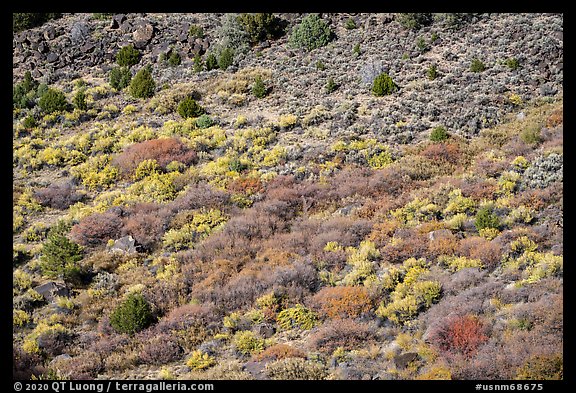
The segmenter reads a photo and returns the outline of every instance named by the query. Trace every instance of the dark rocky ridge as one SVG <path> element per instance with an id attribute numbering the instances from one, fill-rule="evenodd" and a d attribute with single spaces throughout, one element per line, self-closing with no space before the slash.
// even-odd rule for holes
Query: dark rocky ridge
<path id="1" fill-rule="evenodd" d="M 518 94 L 525 102 L 537 97 L 548 97 L 562 92 L 563 76 L 563 16 L 556 14 L 481 14 L 459 29 L 448 29 L 437 22 L 418 31 L 407 30 L 394 20 L 394 14 L 324 14 L 338 37 L 326 47 L 303 54 L 287 46 L 287 35 L 278 40 L 265 43 L 236 59 L 237 67 L 232 67 L 228 72 L 245 67 L 257 66 L 272 70 L 273 93 L 267 100 L 257 102 L 262 109 L 304 116 L 318 104 L 341 114 L 321 121 L 321 126 L 336 137 L 345 137 L 360 133 L 399 143 L 412 142 L 420 133 L 438 125 L 445 125 L 450 131 L 466 135 L 476 134 L 483 128 L 498 124 L 504 114 L 513 111 L 514 107 L 508 98 L 511 93 Z M 40 27 L 13 35 L 13 62 L 14 80 L 18 80 L 29 69 L 33 76 L 49 83 L 89 74 L 107 79 L 107 72 L 114 64 L 115 54 L 122 46 L 132 43 L 143 52 L 141 64 L 157 63 L 159 55 L 173 48 L 183 56 L 183 62 L 176 70 L 158 66 L 153 70 L 159 84 L 198 80 L 202 75 L 192 73 L 192 59 L 196 53 L 205 53 L 213 42 L 222 14 L 135 14 L 117 15 L 107 20 L 94 19 L 92 14 L 67 14 L 61 19 L 51 21 Z M 388 71 L 401 90 L 394 95 L 376 99 L 370 94 L 369 85 L 362 81 L 366 68 Z M 323 87 L 330 76 L 341 86 L 336 95 L 326 95 Z M 187 36 L 190 24 L 203 26 L 206 38 L 200 39 Z M 482 73 L 470 72 L 470 61 L 477 56 L 488 68 Z M 302 18 L 300 14 L 281 14 L 289 23 L 288 30 Z M 433 64 L 438 68 L 439 76 L 431 82 L 426 76 L 426 70 Z M 520 69 L 510 70 L 503 62 L 509 58 L 518 58 Z M 344 23 L 350 16 L 356 21 L 357 29 L 345 30 Z M 420 36 L 428 43 L 429 51 L 420 51 L 416 44 Z M 317 70 L 315 64 L 319 60 L 325 64 L 325 70 Z M 353 54 L 355 44 L 360 44 L 360 55 Z M 431 42 L 432 34 L 438 35 L 437 41 Z"/>

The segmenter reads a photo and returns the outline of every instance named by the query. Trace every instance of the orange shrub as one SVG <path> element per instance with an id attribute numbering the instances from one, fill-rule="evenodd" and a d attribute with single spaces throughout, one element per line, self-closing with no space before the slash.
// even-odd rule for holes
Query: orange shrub
<path id="1" fill-rule="evenodd" d="M 336 287 L 325 287 L 313 296 L 313 304 L 317 306 L 319 313 L 326 318 L 353 318 L 357 317 L 363 313 L 368 312 L 372 307 L 371 301 L 365 288 L 361 287 L 342 286 Z"/>
<path id="2" fill-rule="evenodd" d="M 434 161 L 442 160 L 452 164 L 457 164 L 461 154 L 458 145 L 454 143 L 435 143 L 427 146 L 420 154 L 420 155 L 425 157 Z"/>
<path id="3" fill-rule="evenodd" d="M 255 357 L 259 361 L 265 360 L 270 361 L 278 360 L 288 358 L 306 358 L 306 353 L 303 351 L 290 345 L 284 344 L 276 344 L 267 348 L 262 352 Z"/>
<path id="4" fill-rule="evenodd" d="M 461 316 L 454 316 L 448 317 L 432 332 L 430 341 L 443 352 L 463 354 L 468 357 L 474 354 L 480 345 L 486 342 L 488 338 L 485 325 L 478 317 L 470 315 L 465 315 Z"/>

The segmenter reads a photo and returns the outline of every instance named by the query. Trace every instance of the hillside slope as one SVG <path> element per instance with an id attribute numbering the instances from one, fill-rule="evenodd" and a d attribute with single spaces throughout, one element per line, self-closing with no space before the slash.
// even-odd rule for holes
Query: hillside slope
<path id="1" fill-rule="evenodd" d="M 322 14 L 319 20 L 299 13 L 251 17 L 226 14 L 67 14 L 13 35 L 13 306 L 14 376 L 111 379 L 563 379 L 563 15 L 562 14 Z M 308 22 L 331 35 L 312 50 L 295 47 L 296 31 Z M 389 95 L 375 96 L 373 82 L 383 72 L 394 82 Z M 211 55 L 217 63 L 208 71 Z"/>

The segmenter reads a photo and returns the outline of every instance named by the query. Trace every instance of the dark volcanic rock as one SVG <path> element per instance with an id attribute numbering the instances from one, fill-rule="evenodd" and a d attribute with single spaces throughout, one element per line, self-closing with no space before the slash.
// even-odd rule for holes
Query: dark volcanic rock
<path id="1" fill-rule="evenodd" d="M 89 34 L 90 30 L 90 28 L 88 24 L 84 22 L 76 22 L 72 27 L 70 31 L 70 35 L 72 42 L 77 43 L 75 44 L 85 41 Z"/>

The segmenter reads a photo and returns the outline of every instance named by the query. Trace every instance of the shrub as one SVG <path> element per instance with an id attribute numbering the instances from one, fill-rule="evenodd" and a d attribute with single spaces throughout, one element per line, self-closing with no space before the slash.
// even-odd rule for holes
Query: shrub
<path id="1" fill-rule="evenodd" d="M 363 287 L 338 286 L 336 287 L 325 287 L 313 297 L 313 303 L 318 305 L 319 311 L 322 316 L 329 318 L 355 318 L 371 310 L 372 305 L 366 289 Z"/>
<path id="2" fill-rule="evenodd" d="M 117 52 L 116 57 L 116 61 L 119 66 L 124 67 L 130 67 L 138 63 L 140 59 L 140 53 L 134 46 L 130 44 L 123 47 Z"/>
<path id="3" fill-rule="evenodd" d="M 162 365 L 177 360 L 182 356 L 182 349 L 178 344 L 177 340 L 171 335 L 162 333 L 151 337 L 147 335 L 141 338 L 143 344 L 140 353 L 140 358 L 145 364 Z"/>
<path id="4" fill-rule="evenodd" d="M 144 67 L 138 71 L 130 83 L 130 94 L 135 98 L 148 98 L 153 96 L 156 88 L 156 85 L 151 73 L 152 71 L 150 65 Z"/>
<path id="5" fill-rule="evenodd" d="M 476 58 L 474 58 L 471 63 L 470 67 L 470 71 L 475 72 L 481 72 L 485 70 L 486 68 L 483 62 L 480 60 Z"/>
<path id="6" fill-rule="evenodd" d="M 55 278 L 61 275 L 67 280 L 71 280 L 76 278 L 80 271 L 78 263 L 83 258 L 83 252 L 81 247 L 67 238 L 66 234 L 69 228 L 63 221 L 59 221 L 55 226 L 51 228 L 48 234 L 47 240 L 43 245 L 41 261 L 41 268 L 44 275 Z"/>
<path id="7" fill-rule="evenodd" d="M 444 319 L 431 333 L 430 341 L 443 352 L 464 354 L 467 358 L 471 356 L 475 353 L 479 346 L 486 342 L 488 339 L 486 328 L 483 322 L 477 317 L 470 315 L 464 315 L 462 316 L 450 316 Z"/>
<path id="8" fill-rule="evenodd" d="M 13 32 L 18 32 L 40 26 L 46 22 L 52 19 L 58 19 L 63 15 L 60 13 L 12 13 L 13 21 Z"/>
<path id="9" fill-rule="evenodd" d="M 260 361 L 265 360 L 277 360 L 289 358 L 305 358 L 307 353 L 290 345 L 286 344 L 276 344 L 267 348 L 255 358 Z"/>
<path id="10" fill-rule="evenodd" d="M 356 29 L 357 27 L 356 23 L 353 18 L 349 18 L 346 20 L 345 27 L 345 28 L 349 30 Z"/>
<path id="11" fill-rule="evenodd" d="M 196 120 L 196 126 L 201 129 L 209 128 L 210 127 L 215 124 L 214 120 L 209 116 L 206 114 L 201 114 Z"/>
<path id="12" fill-rule="evenodd" d="M 396 16 L 396 20 L 404 27 L 408 29 L 417 30 L 425 26 L 432 24 L 433 20 L 431 13 L 401 13 Z"/>
<path id="13" fill-rule="evenodd" d="M 65 111 L 68 107 L 68 103 L 64 94 L 62 91 L 50 88 L 39 98 L 38 104 L 44 113 L 49 114 L 60 111 Z"/>
<path id="14" fill-rule="evenodd" d="M 440 142 L 446 140 L 449 136 L 444 127 L 440 126 L 433 129 L 430 135 L 430 140 L 434 142 Z"/>
<path id="15" fill-rule="evenodd" d="M 204 66 L 203 61 L 201 57 L 199 52 L 197 52 L 194 57 L 193 60 L 193 71 L 197 73 L 203 70 Z"/>
<path id="16" fill-rule="evenodd" d="M 289 308 L 282 311 L 278 314 L 277 319 L 278 325 L 283 329 L 288 330 L 286 329 L 299 328 L 305 330 L 311 329 L 315 324 L 316 320 L 316 316 L 314 312 L 310 310 L 299 304 L 298 303 L 295 307 Z"/>
<path id="17" fill-rule="evenodd" d="M 301 23 L 293 28 L 292 32 L 289 38 L 289 44 L 294 47 L 299 48 L 303 48 L 309 51 L 327 45 L 333 37 L 333 33 L 327 23 L 316 14 L 310 14 L 303 18 Z"/>
<path id="18" fill-rule="evenodd" d="M 115 67 L 110 70 L 109 76 L 109 80 L 110 84 L 115 90 L 119 91 L 125 88 L 130 85 L 132 78 L 131 72 L 128 67 Z"/>
<path id="19" fill-rule="evenodd" d="M 234 51 L 235 50 L 230 47 L 225 47 L 220 53 L 220 54 L 218 58 L 218 65 L 221 70 L 225 70 L 233 64 L 234 58 Z"/>
<path id="20" fill-rule="evenodd" d="M 563 380 L 563 358 L 561 354 L 552 354 L 550 355 L 533 355 L 525 361 L 523 365 L 519 367 L 515 379 L 520 380 Z"/>
<path id="21" fill-rule="evenodd" d="M 312 335 L 311 342 L 313 348 L 324 354 L 332 354 L 339 346 L 346 350 L 357 349 L 370 343 L 376 338 L 375 334 L 369 325 L 349 319 L 343 319 L 341 320 L 333 320 L 326 323 L 315 333 Z"/>
<path id="22" fill-rule="evenodd" d="M 212 356 L 199 350 L 194 350 L 190 357 L 185 364 L 193 370 L 202 370 L 211 367 L 217 363 Z"/>
<path id="23" fill-rule="evenodd" d="M 233 337 L 232 341 L 238 351 L 246 355 L 253 354 L 257 354 L 263 351 L 265 346 L 265 340 L 257 336 L 254 332 L 250 331 L 237 331 Z"/>
<path id="24" fill-rule="evenodd" d="M 517 70 L 520 66 L 519 62 L 517 58 L 511 57 L 513 58 L 510 58 L 506 59 L 505 64 L 510 70 Z"/>
<path id="25" fill-rule="evenodd" d="M 33 97 L 36 93 L 39 83 L 32 78 L 30 71 L 26 71 L 23 80 L 15 85 L 13 89 L 13 108 L 25 109 L 26 108 L 32 106 L 32 101 Z"/>
<path id="26" fill-rule="evenodd" d="M 178 161 L 184 164 L 189 165 L 197 161 L 196 153 L 177 138 L 162 138 L 149 140 L 131 145 L 113 159 L 113 164 L 119 168 L 122 175 L 126 177 L 132 176 L 138 165 L 145 160 L 155 160 L 160 168 L 165 170 L 167 165 L 174 161 Z"/>
<path id="27" fill-rule="evenodd" d="M 520 139 L 527 144 L 534 145 L 540 143 L 542 139 L 541 132 L 541 128 L 539 124 L 530 124 L 520 132 Z"/>
<path id="28" fill-rule="evenodd" d="M 168 61 L 169 65 L 173 67 L 177 66 L 181 64 L 181 58 L 180 54 L 176 51 L 172 51 L 168 59 Z"/>
<path id="29" fill-rule="evenodd" d="M 205 113 L 205 109 L 198 104 L 193 98 L 189 96 L 183 99 L 179 104 L 177 109 L 178 113 L 181 117 L 185 119 L 193 117 L 198 117 Z"/>
<path id="30" fill-rule="evenodd" d="M 218 62 L 214 53 L 209 53 L 206 59 L 205 65 L 206 67 L 207 72 L 208 71 L 219 68 L 218 67 Z"/>
<path id="31" fill-rule="evenodd" d="M 274 380 L 322 380 L 327 378 L 328 374 L 325 366 L 319 363 L 299 358 L 288 358 L 279 360 L 266 364 L 266 373 L 268 377 Z"/>
<path id="32" fill-rule="evenodd" d="M 85 89 L 81 88 L 83 89 L 78 90 L 73 99 L 73 103 L 74 107 L 80 110 L 85 110 L 87 109 L 86 96 Z"/>
<path id="33" fill-rule="evenodd" d="M 120 231 L 122 227 L 122 220 L 119 215 L 111 211 L 103 213 L 96 213 L 86 217 L 77 224 L 73 226 L 70 235 L 73 240 L 84 246 L 94 247 L 106 244 L 111 239 L 116 240 L 120 235 Z"/>
<path id="34" fill-rule="evenodd" d="M 78 193 L 71 182 L 67 182 L 60 185 L 53 184 L 45 188 L 34 191 L 34 198 L 43 206 L 48 206 L 55 209 L 64 210 L 68 208 L 69 206 L 82 200 L 83 198 L 83 194 Z"/>
<path id="35" fill-rule="evenodd" d="M 335 83 L 333 78 L 331 77 L 330 77 L 325 87 L 325 89 L 327 93 L 331 93 L 335 91 L 338 88 L 338 84 Z"/>
<path id="36" fill-rule="evenodd" d="M 498 229 L 500 226 L 500 221 L 497 215 L 493 213 L 491 209 L 487 207 L 484 207 L 479 210 L 476 215 L 475 220 L 475 225 L 478 231 L 485 228 L 491 228 Z"/>
<path id="37" fill-rule="evenodd" d="M 151 307 L 141 294 L 137 293 L 131 293 L 120 305 L 115 308 L 110 317 L 110 324 L 119 333 L 133 334 L 149 326 L 153 321 Z"/>
<path id="38" fill-rule="evenodd" d="M 191 25 L 189 29 L 189 36 L 196 38 L 200 38 L 200 39 L 204 38 L 204 32 L 202 27 L 197 25 Z"/>
<path id="39" fill-rule="evenodd" d="M 382 73 L 374 79 L 372 87 L 372 91 L 375 96 L 382 96 L 391 94 L 397 91 L 398 87 L 393 81 L 391 77 L 385 73 Z"/>
<path id="40" fill-rule="evenodd" d="M 267 89 L 260 75 L 256 76 L 254 84 L 252 88 L 252 94 L 257 98 L 262 98 L 266 96 L 267 94 Z"/>
<path id="41" fill-rule="evenodd" d="M 243 29 L 247 33 L 252 45 L 266 40 L 277 38 L 283 34 L 283 27 L 280 19 L 270 13 L 263 13 L 249 14 L 245 13 L 238 16 L 238 20 Z"/>
<path id="42" fill-rule="evenodd" d="M 522 189 L 546 188 L 555 182 L 563 182 L 563 155 L 555 153 L 550 153 L 552 154 L 540 156 L 534 160 L 531 166 L 527 168 L 523 175 L 521 186 Z"/>
<path id="43" fill-rule="evenodd" d="M 430 65 L 430 66 L 427 70 L 427 76 L 429 80 L 435 80 L 438 75 L 437 65 Z"/>

